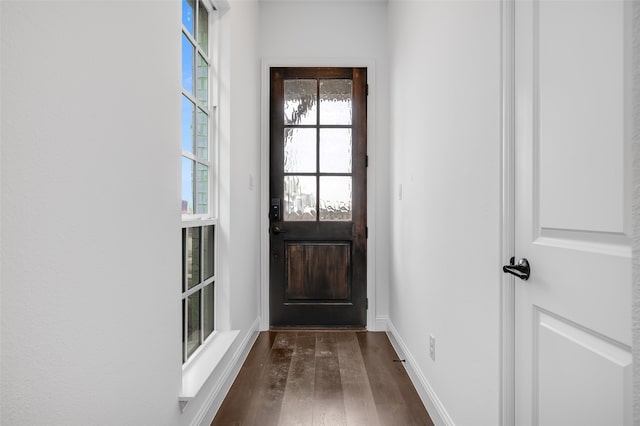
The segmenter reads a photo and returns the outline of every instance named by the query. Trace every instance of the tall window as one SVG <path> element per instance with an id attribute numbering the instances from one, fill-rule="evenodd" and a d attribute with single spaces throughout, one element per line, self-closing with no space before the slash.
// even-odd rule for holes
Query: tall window
<path id="1" fill-rule="evenodd" d="M 211 78 L 210 17 L 215 10 L 208 0 L 182 0 L 182 97 L 182 130 L 181 134 L 182 156 L 182 195 L 181 199 L 182 219 L 182 317 L 183 334 L 182 343 L 183 362 L 193 355 L 214 330 L 215 280 L 215 246 L 216 224 L 213 202 L 214 185 L 212 181 L 214 120 L 213 115 L 215 108 L 212 93 L 214 82 Z"/>

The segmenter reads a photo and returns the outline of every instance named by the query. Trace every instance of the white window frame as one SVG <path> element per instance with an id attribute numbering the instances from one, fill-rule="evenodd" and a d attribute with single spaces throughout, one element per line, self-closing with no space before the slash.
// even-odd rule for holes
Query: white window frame
<path id="1" fill-rule="evenodd" d="M 214 272 L 213 276 L 184 291 L 181 284 L 181 303 L 187 303 L 188 297 L 210 285 L 214 285 L 214 331 L 208 336 L 204 336 L 203 318 L 204 298 L 200 297 L 200 346 L 188 357 L 188 338 L 187 327 L 188 308 L 185 304 L 184 313 L 181 318 L 185 342 L 181 342 L 182 350 L 183 370 L 188 367 L 191 361 L 197 358 L 202 349 L 215 337 L 217 328 L 218 296 L 217 274 L 218 268 L 218 237 L 219 233 L 218 220 L 218 178 L 218 133 L 219 126 L 218 115 L 218 92 L 219 80 L 212 77 L 220 74 L 214 71 L 218 65 L 218 41 L 217 14 L 219 9 L 213 0 L 195 0 L 194 15 L 194 32 L 197 32 L 199 13 L 198 3 L 202 4 L 208 11 L 208 36 L 207 51 L 203 50 L 195 38 L 195 34 L 191 34 L 181 21 L 181 30 L 180 37 L 186 36 L 195 47 L 194 61 L 197 61 L 199 52 L 209 65 L 208 86 L 208 107 L 197 100 L 195 94 L 190 93 L 181 86 L 181 103 L 183 95 L 195 104 L 196 120 L 198 107 L 208 114 L 208 159 L 204 160 L 189 152 L 181 151 L 181 163 L 183 157 L 208 166 L 208 212 L 197 214 L 182 214 L 180 243 L 182 244 L 182 230 L 195 227 L 203 228 L 210 225 L 214 225 Z M 201 234 L 200 252 L 203 253 L 202 234 Z M 197 83 L 194 79 L 193 86 L 195 92 Z M 180 260 L 184 263 L 187 259 Z M 181 278 L 186 281 L 186 276 Z M 194 199 L 194 211 L 196 207 Z M 194 187 L 194 198 L 196 195 Z"/>

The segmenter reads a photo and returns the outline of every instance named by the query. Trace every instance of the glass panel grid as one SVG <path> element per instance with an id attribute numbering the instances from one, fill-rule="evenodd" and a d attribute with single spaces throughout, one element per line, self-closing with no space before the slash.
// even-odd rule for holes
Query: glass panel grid
<path id="1" fill-rule="evenodd" d="M 317 122 L 317 80 L 284 80 L 284 125 L 315 125 Z"/>
<path id="2" fill-rule="evenodd" d="M 191 356 L 195 350 L 202 344 L 200 327 L 201 329 L 201 291 L 198 291 L 187 297 L 187 357 Z"/>
<path id="3" fill-rule="evenodd" d="M 182 335 L 183 363 L 188 359 L 215 329 L 215 282 L 214 267 L 215 225 L 208 225 L 204 226 L 182 228 L 182 250 L 183 278 L 182 299 L 183 337 Z"/>
<path id="4" fill-rule="evenodd" d="M 209 33 L 208 22 L 208 11 L 200 0 L 198 3 L 198 11 L 197 34 L 197 41 L 200 45 L 203 51 L 206 52 L 208 51 L 208 37 Z"/>
<path id="5" fill-rule="evenodd" d="M 186 35 L 183 32 L 182 37 L 182 86 L 188 93 L 193 93 L 194 60 L 195 52 L 195 47 Z"/>
<path id="6" fill-rule="evenodd" d="M 350 125 L 352 121 L 352 80 L 320 80 L 320 125 Z"/>
<path id="7" fill-rule="evenodd" d="M 181 130 L 182 150 L 190 153 L 194 153 L 194 128 L 195 110 L 195 106 L 184 94 L 182 97 L 182 111 L 181 116 L 182 126 Z"/>
<path id="8" fill-rule="evenodd" d="M 352 221 L 352 176 L 322 176 L 320 179 L 320 221 Z"/>
<path id="9" fill-rule="evenodd" d="M 310 173 L 316 172 L 316 156 L 317 152 L 316 148 L 317 136 L 317 132 L 315 128 L 284 128 L 284 172 L 289 173 L 293 172 Z"/>
<path id="10" fill-rule="evenodd" d="M 314 176 L 294 176 L 284 176 L 284 194 L 283 217 L 285 221 L 315 221 L 317 216 L 316 207 L 317 178 Z"/>
<path id="11" fill-rule="evenodd" d="M 200 247 L 201 239 L 201 228 L 197 227 L 193 228 L 187 228 L 185 234 L 184 233 L 186 240 L 184 245 L 185 249 L 185 254 L 184 258 L 186 263 L 186 280 L 187 284 L 186 288 L 190 289 L 200 283 L 201 279 L 200 271 L 201 259 Z"/>
<path id="12" fill-rule="evenodd" d="M 209 124 L 209 117 L 207 113 L 203 110 L 201 108 L 197 108 L 196 121 L 195 148 L 195 153 L 197 157 L 203 160 L 208 160 L 209 130 L 208 128 Z"/>
<path id="13" fill-rule="evenodd" d="M 214 325 L 215 321 L 215 300 L 214 283 L 206 286 L 203 290 L 203 316 L 202 314 L 203 332 L 204 332 L 203 339 L 206 339 L 215 329 Z"/>
<path id="14" fill-rule="evenodd" d="M 182 23 L 188 31 L 192 34 L 194 33 L 194 20 L 195 0 L 182 0 Z"/>
<path id="15" fill-rule="evenodd" d="M 209 12 L 202 0 L 182 0 L 182 22 L 184 26 L 182 34 L 182 151 L 182 214 L 209 214 L 210 181 L 211 175 L 209 159 L 210 151 L 210 117 L 208 109 L 211 103 L 209 96 L 210 85 L 209 38 Z M 215 224 L 204 226 L 187 226 L 182 229 L 182 333 L 183 363 L 188 359 L 214 330 L 215 298 L 214 294 L 215 284 Z"/>
<path id="16" fill-rule="evenodd" d="M 200 102 L 206 107 L 208 106 L 208 87 L 209 65 L 200 53 L 197 54 L 196 73 L 196 99 Z"/>
<path id="17" fill-rule="evenodd" d="M 352 163 L 353 159 L 352 136 L 352 79 L 293 79 L 284 81 L 284 133 L 283 137 L 284 157 L 284 179 L 283 220 L 288 221 L 352 221 Z"/>
<path id="18" fill-rule="evenodd" d="M 320 130 L 320 172 L 325 173 L 351 173 L 352 169 L 352 140 L 351 129 L 339 128 L 324 128 Z"/>
<path id="19" fill-rule="evenodd" d="M 215 229 L 213 225 L 203 227 L 203 262 L 202 260 L 203 268 L 203 280 L 207 280 L 214 276 L 215 264 L 215 246 L 214 242 L 215 236 Z"/>
<path id="20" fill-rule="evenodd" d="M 187 157 L 182 157 L 182 178 L 181 191 L 182 195 L 181 208 L 182 214 L 190 215 L 194 213 L 194 174 L 195 162 Z"/>
<path id="21" fill-rule="evenodd" d="M 201 163 L 197 162 L 196 164 L 195 195 L 195 214 L 204 214 L 208 213 L 209 185 L 209 167 Z"/>

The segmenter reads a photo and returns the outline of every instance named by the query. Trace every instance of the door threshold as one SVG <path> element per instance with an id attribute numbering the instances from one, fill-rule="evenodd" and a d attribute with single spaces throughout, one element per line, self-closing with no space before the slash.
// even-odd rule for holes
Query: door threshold
<path id="1" fill-rule="evenodd" d="M 365 332 L 367 331 L 366 327 L 356 326 L 270 326 L 269 330 L 281 332 L 286 331 L 307 331 L 324 332 L 322 331 L 331 332 Z"/>

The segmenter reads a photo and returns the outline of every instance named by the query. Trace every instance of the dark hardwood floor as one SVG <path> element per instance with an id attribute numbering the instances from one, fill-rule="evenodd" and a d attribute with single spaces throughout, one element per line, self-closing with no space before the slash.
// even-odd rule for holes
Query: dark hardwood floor
<path id="1" fill-rule="evenodd" d="M 394 361 L 398 358 L 385 333 L 360 331 L 308 331 L 269 331 L 260 334 L 214 420 L 212 425 L 325 425 L 329 426 L 348 425 L 368 426 L 375 425 L 433 425 L 401 362 Z"/>

